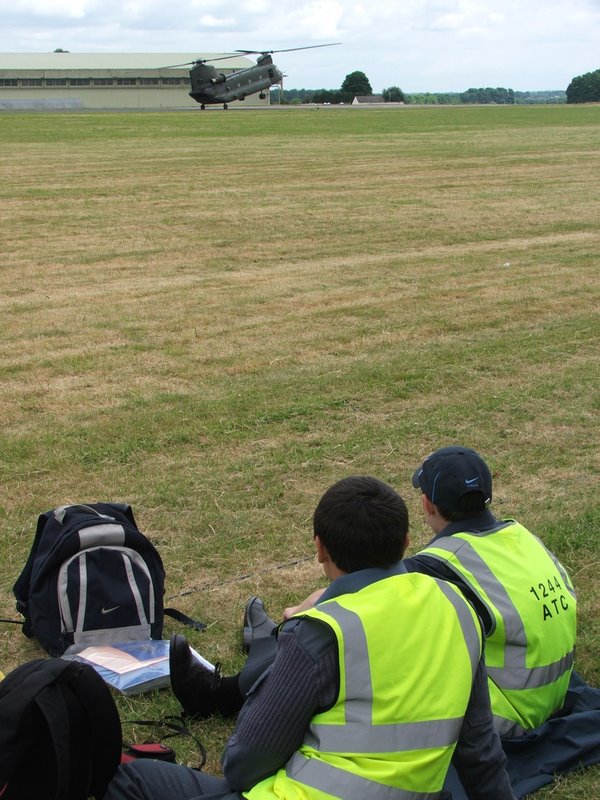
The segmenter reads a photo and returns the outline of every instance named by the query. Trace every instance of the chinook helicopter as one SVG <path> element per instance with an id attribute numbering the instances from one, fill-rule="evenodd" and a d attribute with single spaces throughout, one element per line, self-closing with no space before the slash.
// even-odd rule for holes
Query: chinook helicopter
<path id="1" fill-rule="evenodd" d="M 172 66 L 177 67 L 193 65 L 190 74 L 191 90 L 189 94 L 200 106 L 202 110 L 209 104 L 222 104 L 226 111 L 230 102 L 236 100 L 243 101 L 247 96 L 258 92 L 261 99 L 266 97 L 265 90 L 276 84 L 281 84 L 284 76 L 278 67 L 273 62 L 271 54 L 333 46 L 341 43 L 325 44 L 277 50 L 262 51 L 250 50 L 238 50 L 233 54 L 213 59 L 202 59 Z M 227 74 L 219 73 L 212 63 L 238 57 L 241 55 L 258 55 L 256 65 Z"/>

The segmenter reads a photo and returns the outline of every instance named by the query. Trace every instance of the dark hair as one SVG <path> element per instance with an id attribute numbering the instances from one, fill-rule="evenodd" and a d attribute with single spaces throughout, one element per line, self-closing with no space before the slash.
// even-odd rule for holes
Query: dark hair
<path id="1" fill-rule="evenodd" d="M 408 510 L 402 498 L 393 488 L 376 478 L 364 476 L 352 476 L 339 481 L 329 488 L 322 497 L 314 513 L 313 524 L 314 536 L 318 535 L 336 566 L 346 573 L 373 567 L 389 568 L 401 559 L 404 551 L 408 528 Z"/>
<path id="2" fill-rule="evenodd" d="M 469 492 L 457 499 L 458 509 L 450 511 L 437 506 L 438 512 L 447 522 L 459 522 L 476 516 L 484 512 L 488 506 L 482 492 Z"/>

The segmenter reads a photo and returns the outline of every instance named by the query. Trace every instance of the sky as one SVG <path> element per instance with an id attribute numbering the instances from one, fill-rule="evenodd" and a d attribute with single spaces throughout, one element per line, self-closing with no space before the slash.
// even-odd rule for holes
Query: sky
<path id="1" fill-rule="evenodd" d="M 394 85 L 409 93 L 463 91 L 471 87 L 506 87 L 517 91 L 565 89 L 573 77 L 600 68 L 600 0 L 377 0 L 176 0 L 0 0 L 0 52 L 48 53 L 58 48 L 80 53 L 119 52 L 176 53 L 232 52 L 237 49 L 278 50 L 340 41 L 339 46 L 276 54 L 274 61 L 285 74 L 284 88 L 339 88 L 347 74 L 358 69 L 366 74 L 375 93 Z"/>

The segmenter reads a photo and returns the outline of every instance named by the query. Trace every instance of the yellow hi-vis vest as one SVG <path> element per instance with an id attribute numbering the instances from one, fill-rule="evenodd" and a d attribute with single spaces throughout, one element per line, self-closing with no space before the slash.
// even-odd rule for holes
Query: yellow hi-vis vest
<path id="1" fill-rule="evenodd" d="M 493 621 L 492 631 L 486 633 L 485 655 L 495 727 L 502 736 L 514 736 L 537 727 L 562 706 L 572 671 L 576 633 L 576 602 L 574 590 L 566 570 L 532 533 L 513 520 L 506 520 L 493 530 L 476 533 L 457 533 L 440 538 L 419 553 L 440 560 L 455 572 L 472 590 L 488 610 Z"/>
<path id="2" fill-rule="evenodd" d="M 416 573 L 389 576 L 358 591 L 326 601 L 302 615 L 323 622 L 333 630 L 338 642 L 340 692 L 332 708 L 313 717 L 303 743 L 283 768 L 242 794 L 250 800 L 332 800 L 434 800 L 439 796 L 462 725 L 482 647 L 482 632 L 476 614 L 453 585 Z"/>

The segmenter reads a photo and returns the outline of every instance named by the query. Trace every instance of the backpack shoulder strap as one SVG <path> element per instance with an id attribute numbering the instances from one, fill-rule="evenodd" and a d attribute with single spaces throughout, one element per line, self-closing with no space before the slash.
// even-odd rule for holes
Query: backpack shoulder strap
<path id="1" fill-rule="evenodd" d="M 64 734 L 71 731 L 70 717 L 65 697 L 61 690 L 56 691 L 56 684 L 50 684 L 39 692 L 34 701 L 46 721 L 47 730 L 54 755 L 54 759 L 56 779 L 54 798 L 58 799 L 70 796 L 71 752 L 71 737 Z"/>
<path id="2" fill-rule="evenodd" d="M 23 663 L 7 674 L 0 684 L 0 742 L 3 742 L 4 720 L 12 721 L 15 715 L 19 715 L 30 701 L 47 685 L 52 682 L 69 666 L 69 662 L 59 659 L 46 659 L 40 658 Z"/>
<path id="3" fill-rule="evenodd" d="M 77 663 L 78 673 L 70 683 L 85 713 L 85 729 L 89 732 L 92 757 L 91 759 L 90 792 L 96 797 L 102 797 L 108 784 L 120 762 L 122 747 L 122 731 L 119 715 L 109 687 L 100 676 L 91 666 Z"/>
<path id="4" fill-rule="evenodd" d="M 34 540 L 25 565 L 21 573 L 17 579 L 13 587 L 13 592 L 17 601 L 17 610 L 26 617 L 27 604 L 33 564 L 44 529 L 49 519 L 53 513 L 53 509 L 40 515 L 38 518 Z M 23 631 L 26 635 L 31 636 L 32 632 L 28 632 L 26 628 L 29 624 L 27 619 L 23 626 Z"/>
<path id="5" fill-rule="evenodd" d="M 206 624 L 189 616 L 177 609 L 169 607 L 163 610 L 164 615 L 168 616 L 184 624 L 192 629 L 200 631 L 206 628 Z"/>
<path id="6" fill-rule="evenodd" d="M 117 710 L 108 687 L 91 666 L 74 662 L 63 662 L 64 666 L 53 683 L 41 690 L 34 701 L 44 717 L 54 753 L 56 768 L 56 800 L 64 798 L 85 798 L 89 796 L 102 797 L 108 783 L 119 763 L 121 748 L 121 726 Z"/>

